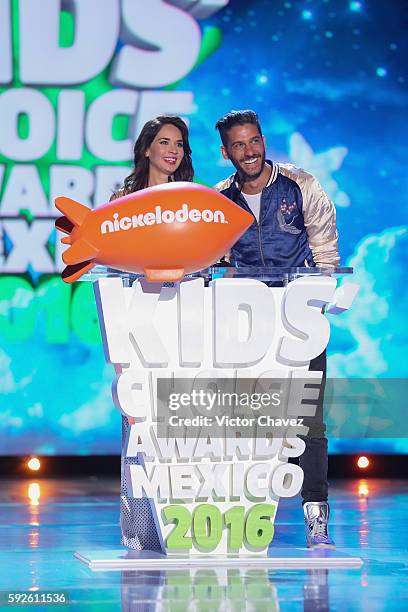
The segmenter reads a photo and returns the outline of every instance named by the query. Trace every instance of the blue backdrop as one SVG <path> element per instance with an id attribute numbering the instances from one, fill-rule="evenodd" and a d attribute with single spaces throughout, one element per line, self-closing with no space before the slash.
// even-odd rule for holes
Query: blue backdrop
<path id="1" fill-rule="evenodd" d="M 196 20 L 201 33 L 201 46 L 192 68 L 180 79 L 145 91 L 171 94 L 189 121 L 194 164 L 197 179 L 211 185 L 233 172 L 230 164 L 222 159 L 214 125 L 219 116 L 233 108 L 256 108 L 267 140 L 268 158 L 279 161 L 292 161 L 315 175 L 336 204 L 342 264 L 353 266 L 361 291 L 351 312 L 331 320 L 329 376 L 406 378 L 408 371 L 406 358 L 407 330 L 404 319 L 408 306 L 404 269 L 408 243 L 406 149 L 407 68 L 406 9 L 404 2 L 373 1 L 317 0 L 297 2 L 232 0 L 203 18 L 190 9 L 189 18 Z M 27 187 L 11 185 L 13 168 L 28 162 L 36 168 L 46 199 L 52 200 L 51 166 L 62 163 L 53 143 L 49 151 L 31 159 L 12 157 L 2 139 L 0 128 L 1 221 L 3 234 L 3 253 L 0 269 L 0 454 L 52 453 L 69 454 L 106 454 L 119 452 L 119 415 L 112 405 L 110 389 L 113 372 L 104 362 L 90 285 L 83 283 L 71 289 L 60 282 L 52 221 L 26 203 Z M 45 247 L 54 268 L 23 258 L 24 233 L 16 234 L 17 222 L 40 231 L 45 223 L 50 223 Z M 405 439 L 376 441 L 332 440 L 331 452 L 351 452 L 363 449 L 387 452 L 408 452 Z M 124 42 L 120 34 L 110 63 L 94 78 L 74 88 L 85 92 L 87 103 L 101 93 L 121 88 L 109 78 L 109 71 Z M 130 159 L 106 160 L 85 142 L 75 165 L 97 176 L 96 166 L 114 168 L 123 176 Z M 17 3 L 12 2 L 13 62 L 16 71 L 11 82 L 0 85 L 0 99 L 8 91 L 34 85 L 23 84 L 18 73 L 18 33 L 14 22 Z M 144 97 L 143 118 L 169 111 L 168 96 L 160 109 L 160 97 Z M 132 122 L 118 112 L 112 133 L 119 139 L 132 133 Z M 56 110 L 56 97 L 66 85 L 35 86 Z M 68 14 L 62 15 L 60 39 L 74 27 Z M 9 263 L 18 239 L 20 263 Z M 32 127 L 21 125 L 18 137 L 24 140 Z M 0 100 L 0 124 L 7 110 Z M 138 91 L 142 89 L 127 85 L 126 90 Z M 0 22 L 0 35 L 7 24 Z M 177 61 L 177 54 L 167 61 Z"/>

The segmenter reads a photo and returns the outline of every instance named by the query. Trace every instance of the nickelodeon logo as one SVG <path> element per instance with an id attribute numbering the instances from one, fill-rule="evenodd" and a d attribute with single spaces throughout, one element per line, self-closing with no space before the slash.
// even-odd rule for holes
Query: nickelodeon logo
<path id="1" fill-rule="evenodd" d="M 56 228 L 67 235 L 61 241 L 69 247 L 61 254 L 66 267 L 63 271 L 62 279 L 71 284 L 96 265 L 101 265 L 138 274 L 143 273 L 149 282 L 177 282 L 191 272 L 204 269 L 223 256 L 254 221 L 253 215 L 216 191 L 195 183 L 174 181 L 144 189 L 121 197 L 91 210 L 79 202 L 63 196 L 56 198 L 56 206 L 63 215 L 56 220 Z M 139 231 L 128 231 L 134 228 Z"/>
<path id="2" fill-rule="evenodd" d="M 113 220 L 104 220 L 99 227 L 102 234 L 124 231 L 134 228 L 149 226 L 165 223 L 166 224 L 175 222 L 184 223 L 188 221 L 195 223 L 202 221 L 206 223 L 215 223 L 228 224 L 223 211 L 219 210 L 212 211 L 208 209 L 201 210 L 194 208 L 190 210 L 188 204 L 184 203 L 177 211 L 167 210 L 162 211 L 161 206 L 156 206 L 154 212 L 149 212 L 120 217 L 118 212 L 113 214 Z"/>

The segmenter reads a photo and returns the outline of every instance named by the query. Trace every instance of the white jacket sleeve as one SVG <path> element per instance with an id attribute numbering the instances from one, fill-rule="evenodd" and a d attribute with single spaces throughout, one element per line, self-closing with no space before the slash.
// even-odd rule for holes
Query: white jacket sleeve
<path id="1" fill-rule="evenodd" d="M 336 224 L 336 211 L 333 203 L 315 178 L 309 175 L 312 178 L 304 182 L 303 197 L 303 211 L 304 221 L 308 236 L 308 240 L 316 266 L 339 266 L 340 260 L 338 249 L 338 234 Z"/>

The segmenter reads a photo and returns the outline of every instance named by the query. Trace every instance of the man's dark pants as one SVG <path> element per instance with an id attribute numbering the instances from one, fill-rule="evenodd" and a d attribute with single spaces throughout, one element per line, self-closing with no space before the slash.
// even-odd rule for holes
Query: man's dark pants
<path id="1" fill-rule="evenodd" d="M 309 436 L 301 438 L 305 441 L 306 447 L 304 452 L 299 458 L 299 464 L 304 473 L 304 480 L 301 494 L 304 502 L 313 501 L 327 501 L 328 495 L 328 483 L 327 479 L 328 465 L 328 444 L 325 435 L 325 427 L 323 419 L 323 404 L 327 365 L 326 352 L 325 351 L 310 362 L 309 371 L 316 371 L 323 372 L 323 376 L 317 405 L 316 414 L 312 421 L 312 425 L 310 429 Z M 304 421 L 307 426 L 308 422 L 306 417 Z"/>

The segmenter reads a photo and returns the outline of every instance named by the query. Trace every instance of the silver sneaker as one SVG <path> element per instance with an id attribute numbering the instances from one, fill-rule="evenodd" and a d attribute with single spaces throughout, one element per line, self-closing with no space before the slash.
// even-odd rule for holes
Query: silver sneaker
<path id="1" fill-rule="evenodd" d="M 324 548 L 335 548 L 335 545 L 329 536 L 328 531 L 329 509 L 329 504 L 326 502 L 305 502 L 303 508 L 305 519 L 306 541 L 308 547 L 313 548 L 319 547 Z"/>

